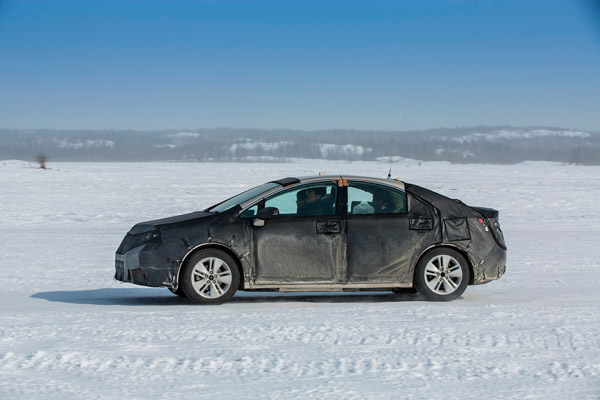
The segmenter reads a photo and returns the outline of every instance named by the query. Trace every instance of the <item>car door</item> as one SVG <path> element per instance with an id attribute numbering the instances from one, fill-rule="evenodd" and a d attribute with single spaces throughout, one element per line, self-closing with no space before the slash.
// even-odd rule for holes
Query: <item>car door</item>
<path id="1" fill-rule="evenodd" d="M 348 265 L 347 272 L 348 283 L 408 283 L 412 282 L 411 271 L 411 264 L 414 258 L 414 243 L 420 233 L 411 229 L 409 215 L 407 211 L 407 196 L 400 182 L 397 187 L 366 181 L 355 181 L 349 180 L 347 184 L 347 261 Z"/>
<path id="2" fill-rule="evenodd" d="M 255 281 L 256 285 L 267 284 L 323 284 L 340 282 L 344 275 L 346 266 L 345 255 L 346 234 L 344 217 L 338 213 L 338 181 L 327 181 L 295 186 L 271 196 L 255 206 L 258 210 L 265 207 L 276 207 L 279 211 L 279 216 L 275 219 L 266 220 L 263 227 L 253 227 L 253 239 L 255 259 Z M 309 198 L 319 197 L 307 205 Z M 311 191 L 320 193 L 315 195 Z"/>

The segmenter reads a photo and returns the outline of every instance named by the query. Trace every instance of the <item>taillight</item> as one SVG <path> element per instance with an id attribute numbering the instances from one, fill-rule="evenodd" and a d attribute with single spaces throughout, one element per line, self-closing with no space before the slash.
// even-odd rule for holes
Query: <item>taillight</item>
<path id="1" fill-rule="evenodd" d="M 486 222 L 483 218 L 479 218 L 478 221 L 481 225 L 482 224 L 486 232 L 490 230 L 489 229 L 488 226 Z"/>
<path id="2" fill-rule="evenodd" d="M 495 238 L 499 245 L 505 249 L 506 249 L 506 246 L 502 230 L 501 230 L 499 222 L 495 218 L 492 223 L 492 232 Z"/>

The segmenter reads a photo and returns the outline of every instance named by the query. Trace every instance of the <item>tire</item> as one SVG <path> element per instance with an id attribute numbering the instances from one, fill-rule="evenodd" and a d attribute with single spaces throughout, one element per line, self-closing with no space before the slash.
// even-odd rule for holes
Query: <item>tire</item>
<path id="1" fill-rule="evenodd" d="M 465 291 L 469 281 L 470 273 L 467 261 L 462 255 L 453 249 L 445 248 L 438 248 L 429 251 L 423 255 L 417 264 L 415 271 L 414 282 L 415 288 L 426 298 L 431 301 L 451 301 L 461 296 Z"/>
<path id="2" fill-rule="evenodd" d="M 171 289 L 173 288 L 168 288 L 168 290 L 180 297 L 186 298 L 187 297 L 183 291 L 182 286 L 181 288 L 181 284 L 177 289 L 178 290 Z"/>
<path id="3" fill-rule="evenodd" d="M 233 258 L 223 251 L 215 249 L 206 249 L 198 252 L 191 256 L 184 266 L 180 275 L 180 286 L 187 297 L 191 302 L 199 304 L 221 304 L 231 299 L 239 286 L 240 276 L 237 264 Z"/>

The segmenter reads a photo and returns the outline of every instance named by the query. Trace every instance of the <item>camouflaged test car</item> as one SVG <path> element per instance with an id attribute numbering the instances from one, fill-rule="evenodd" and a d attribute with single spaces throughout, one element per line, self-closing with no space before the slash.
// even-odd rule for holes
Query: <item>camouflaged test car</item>
<path id="1" fill-rule="evenodd" d="M 237 290 L 310 291 L 376 291 L 414 288 L 429 300 L 446 301 L 459 297 L 469 285 L 482 284 L 499 278 L 505 273 L 506 249 L 496 210 L 470 206 L 415 185 L 396 180 L 349 176 L 313 176 L 301 178 L 285 178 L 253 188 L 203 211 L 137 224 L 129 231 L 116 252 L 115 280 L 153 287 L 165 287 L 195 303 L 220 304 L 230 299 Z"/>

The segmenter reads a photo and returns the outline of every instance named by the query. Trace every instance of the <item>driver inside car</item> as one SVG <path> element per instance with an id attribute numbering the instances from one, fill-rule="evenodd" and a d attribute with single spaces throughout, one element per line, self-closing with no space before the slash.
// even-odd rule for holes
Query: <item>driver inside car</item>
<path id="1" fill-rule="evenodd" d="M 332 208 L 331 197 L 326 194 L 326 187 L 317 187 L 315 188 L 310 188 L 302 190 L 297 193 L 297 214 L 301 216 L 314 215 L 328 215 L 332 213 Z"/>

